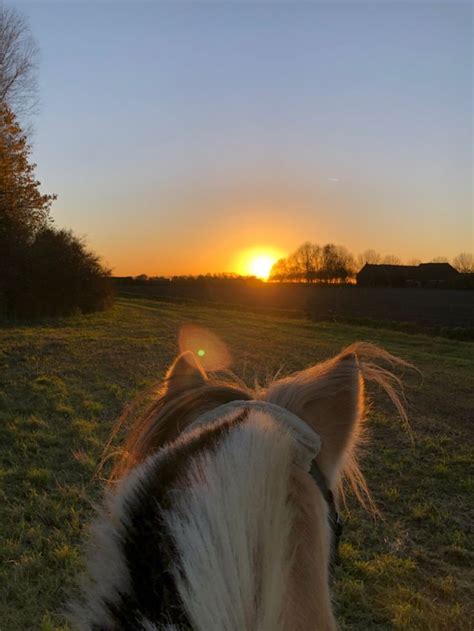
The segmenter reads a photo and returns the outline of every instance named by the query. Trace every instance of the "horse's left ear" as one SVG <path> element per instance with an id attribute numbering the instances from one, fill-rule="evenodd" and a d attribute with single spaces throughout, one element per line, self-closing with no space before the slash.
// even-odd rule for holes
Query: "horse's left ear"
<path id="1" fill-rule="evenodd" d="M 321 450 L 317 459 L 320 466 L 329 479 L 333 482 L 344 461 L 359 437 L 364 405 L 364 384 L 356 355 L 352 352 L 344 353 L 329 361 L 316 365 L 293 376 L 275 383 L 268 391 L 268 400 L 283 406 L 298 415 L 310 425 L 321 437 Z"/>
<path id="2" fill-rule="evenodd" d="M 185 351 L 179 355 L 169 369 L 166 376 L 166 395 L 173 395 L 184 391 L 188 389 L 195 388 L 204 385 L 207 380 L 207 375 L 194 354 L 190 351 Z"/>

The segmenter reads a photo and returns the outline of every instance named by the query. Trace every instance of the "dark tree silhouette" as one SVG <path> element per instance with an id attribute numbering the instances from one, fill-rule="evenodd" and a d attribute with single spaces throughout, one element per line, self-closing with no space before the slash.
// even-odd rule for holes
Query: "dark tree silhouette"
<path id="1" fill-rule="evenodd" d="M 337 282 L 346 282 L 354 275 L 355 269 L 355 263 L 352 254 L 343 246 L 337 246 L 333 244 L 327 244 L 322 249 L 322 258 L 320 276 L 323 281 L 332 283 Z"/>
<path id="2" fill-rule="evenodd" d="M 36 233 L 34 241 L 24 257 L 20 277 L 10 293 L 10 311 L 18 316 L 33 317 L 68 315 L 77 312 L 86 313 L 104 309 L 111 304 L 112 294 L 107 271 L 102 266 L 98 257 L 86 247 L 85 243 L 70 231 L 45 228 Z"/>
<path id="3" fill-rule="evenodd" d="M 285 259 L 281 259 L 274 264 L 271 271 L 270 280 L 277 281 L 304 282 L 308 283 L 319 282 L 325 283 L 346 282 L 354 276 L 356 266 L 353 256 L 345 247 L 329 244 L 322 247 L 306 241 Z"/>
<path id="4" fill-rule="evenodd" d="M 25 317 L 68 314 L 78 310 L 84 312 L 104 308 L 110 301 L 110 290 L 107 283 L 108 271 L 102 268 L 97 257 L 86 249 L 84 243 L 70 232 L 53 229 L 50 217 L 50 208 L 55 196 L 41 193 L 40 183 L 35 177 L 35 164 L 30 162 L 31 148 L 12 110 L 4 103 L 0 108 L 0 313 Z"/>
<path id="5" fill-rule="evenodd" d="M 290 266 L 294 269 L 296 279 L 303 280 L 308 283 L 312 283 L 316 280 L 318 270 L 320 267 L 321 251 L 319 246 L 308 241 L 299 246 L 295 252 L 290 257 Z"/>
<path id="6" fill-rule="evenodd" d="M 23 262 L 27 250 L 34 240 L 37 231 L 48 226 L 50 207 L 55 196 L 42 194 L 39 189 L 40 184 L 36 179 L 34 174 L 35 164 L 30 162 L 31 148 L 17 121 L 16 116 L 6 104 L 0 104 L 0 272 L 0 306 L 3 302 L 3 309 L 8 311 L 8 297 L 18 282 L 23 269 Z"/>

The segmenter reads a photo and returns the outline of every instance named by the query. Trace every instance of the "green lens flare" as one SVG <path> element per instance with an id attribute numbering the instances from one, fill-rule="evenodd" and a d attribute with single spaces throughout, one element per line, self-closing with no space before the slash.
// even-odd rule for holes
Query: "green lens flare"
<path id="1" fill-rule="evenodd" d="M 206 356 L 205 355 L 205 351 L 204 349 L 200 349 L 197 351 L 197 355 L 200 357 Z"/>

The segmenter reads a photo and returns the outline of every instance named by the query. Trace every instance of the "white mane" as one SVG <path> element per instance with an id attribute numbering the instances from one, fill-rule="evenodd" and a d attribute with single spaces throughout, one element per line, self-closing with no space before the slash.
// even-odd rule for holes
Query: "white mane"
<path id="1" fill-rule="evenodd" d="M 291 557 L 290 536 L 292 525 L 292 509 L 288 501 L 290 469 L 293 457 L 294 441 L 288 433 L 281 430 L 268 414 L 253 411 L 245 422 L 233 428 L 223 440 L 215 453 L 205 452 L 194 460 L 189 471 L 187 488 L 177 491 L 172 510 L 165 515 L 165 522 L 175 541 L 182 562 L 181 572 L 175 571 L 178 590 L 195 629 L 199 631 L 240 631 L 246 629 L 257 629 L 261 631 L 276 631 L 283 628 L 282 615 Z"/>

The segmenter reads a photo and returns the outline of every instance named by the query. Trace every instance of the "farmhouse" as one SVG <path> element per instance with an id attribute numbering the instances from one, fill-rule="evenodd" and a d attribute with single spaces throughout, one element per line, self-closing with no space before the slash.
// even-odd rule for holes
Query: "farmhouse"
<path id="1" fill-rule="evenodd" d="M 454 286 L 458 281 L 460 276 L 459 272 L 448 263 L 424 263 L 417 265 L 384 265 L 370 264 L 366 263 L 362 269 L 357 273 L 357 284 L 364 286 Z"/>

